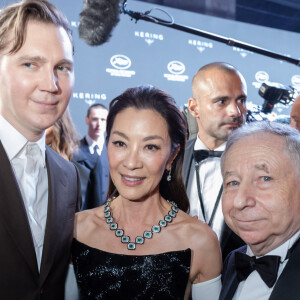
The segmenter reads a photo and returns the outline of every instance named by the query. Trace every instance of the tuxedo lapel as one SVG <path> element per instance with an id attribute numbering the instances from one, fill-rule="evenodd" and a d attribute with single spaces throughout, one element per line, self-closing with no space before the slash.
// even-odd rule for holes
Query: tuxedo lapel
<path id="1" fill-rule="evenodd" d="M 87 155 L 89 151 L 88 145 L 84 137 L 81 141 L 80 139 L 80 144 L 79 146 L 73 154 L 73 160 L 80 162 L 87 160 L 88 156 Z"/>
<path id="2" fill-rule="evenodd" d="M 53 152 L 46 148 L 46 160 L 48 176 L 48 207 L 47 218 L 43 251 L 41 267 L 41 284 L 45 280 L 52 266 L 55 256 L 57 248 L 60 243 L 60 237 L 59 233 L 63 231 L 63 227 L 64 223 L 61 221 L 65 219 L 63 216 L 65 213 L 65 199 L 68 197 L 67 192 L 67 175 L 58 163 L 54 156 L 53 157 Z"/>
<path id="3" fill-rule="evenodd" d="M 190 173 L 191 173 L 191 169 L 193 162 L 193 152 L 196 139 L 195 139 L 187 141 L 185 149 L 184 161 L 183 168 L 183 178 L 185 186 L 187 189 Z"/>
<path id="4" fill-rule="evenodd" d="M 82 164 L 86 166 L 87 168 L 91 170 L 95 167 L 97 160 L 98 157 L 94 158 L 91 154 L 89 148 L 89 146 L 85 138 L 83 138 L 80 142 L 80 146 L 77 150 L 75 154 L 73 156 L 73 160 L 77 161 L 77 162 Z"/>
<path id="5" fill-rule="evenodd" d="M 299 241 L 297 245 L 292 253 L 284 269 L 276 283 L 269 299 L 270 300 L 280 300 L 285 299 L 292 300 L 296 300 L 300 299 L 300 287 L 299 283 L 300 273 L 300 245 Z"/>
<path id="6" fill-rule="evenodd" d="M 38 269 L 36 256 L 29 223 L 19 186 L 17 182 L 11 165 L 1 142 L 0 143 L 0 163 L 1 167 L 0 178 L 0 220 L 6 228 L 15 244 L 17 249 L 20 251 L 35 276 L 38 276 Z M 5 245 L 5 241 L 1 241 L 3 247 Z"/>

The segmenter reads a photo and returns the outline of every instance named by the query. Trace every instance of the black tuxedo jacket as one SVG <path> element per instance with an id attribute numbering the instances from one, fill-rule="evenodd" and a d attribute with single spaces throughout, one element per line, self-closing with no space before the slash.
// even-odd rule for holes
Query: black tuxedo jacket
<path id="1" fill-rule="evenodd" d="M 77 204 L 81 197 L 77 170 L 73 164 L 68 162 L 48 147 L 46 147 L 46 163 L 48 175 L 48 208 L 41 267 L 39 272 L 29 223 L 20 190 L 10 163 L 1 142 L 0 143 L 0 246 L 0 299 L 15 300 L 31 300 L 40 299 L 51 300 L 64 298 L 64 287 L 66 274 L 70 257 L 70 250 L 73 234 L 74 218 L 75 212 L 78 208 Z"/>
<path id="2" fill-rule="evenodd" d="M 94 158 L 96 157 L 90 154 L 88 143 L 84 137 L 80 142 L 80 146 L 78 150 L 74 153 L 73 157 L 73 161 L 79 164 L 79 170 L 81 182 L 82 198 L 83 202 L 82 209 L 88 209 L 92 208 L 97 207 L 105 203 L 109 180 L 109 168 L 107 156 L 107 149 L 104 143 L 102 151 L 101 156 Z"/>
<path id="3" fill-rule="evenodd" d="M 220 244 L 222 252 L 222 256 L 223 260 L 224 261 L 226 257 L 231 251 L 240 247 L 245 244 L 236 234 L 229 229 L 229 228 L 224 221 L 222 232 L 220 239 Z M 185 152 L 184 162 L 183 167 L 183 178 L 186 189 L 187 188 L 189 180 L 190 175 L 194 173 L 195 167 L 195 162 L 193 158 L 193 152 L 196 139 L 192 139 L 187 141 Z M 215 188 L 217 189 L 221 188 L 219 186 Z"/>
<path id="4" fill-rule="evenodd" d="M 283 271 L 275 284 L 269 300 L 300 300 L 300 286 L 299 282 L 300 278 L 300 243 L 297 243 L 296 247 L 291 254 L 289 259 Z M 239 283 L 236 277 L 235 262 L 234 263 L 235 252 L 239 252 L 246 253 L 246 246 L 244 246 L 232 252 L 231 252 L 224 263 L 222 274 L 222 289 L 220 295 L 219 300 L 231 300 L 235 293 Z"/>

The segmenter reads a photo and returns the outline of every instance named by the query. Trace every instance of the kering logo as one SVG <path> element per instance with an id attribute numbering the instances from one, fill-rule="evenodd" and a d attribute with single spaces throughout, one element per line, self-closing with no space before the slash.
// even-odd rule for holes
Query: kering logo
<path id="1" fill-rule="evenodd" d="M 165 38 L 164 37 L 162 34 L 158 34 L 146 32 L 140 31 L 135 31 L 134 35 L 139 38 L 143 38 L 145 41 L 149 46 L 153 44 L 155 40 L 156 41 L 161 41 Z"/>
<path id="2" fill-rule="evenodd" d="M 115 68 L 108 68 L 107 67 L 106 72 L 110 73 L 111 76 L 124 77 L 131 77 L 131 76 L 135 75 L 135 71 L 126 70 L 129 69 L 131 66 L 131 62 L 130 58 L 126 56 L 121 54 L 118 54 L 111 57 L 110 61 L 111 65 Z"/>
<path id="3" fill-rule="evenodd" d="M 236 47 L 234 47 L 232 48 L 234 52 L 238 52 L 244 59 L 248 54 L 253 54 L 253 52 L 240 48 Z"/>
<path id="4" fill-rule="evenodd" d="M 213 47 L 213 43 L 212 42 L 208 42 L 199 40 L 193 40 L 189 39 L 188 42 L 188 44 L 196 47 L 200 53 L 204 52 L 205 50 L 209 48 L 210 49 L 214 48 Z"/>
<path id="5" fill-rule="evenodd" d="M 89 105 L 95 104 L 94 103 L 98 100 L 103 101 L 107 100 L 107 95 L 103 93 L 103 94 L 96 93 L 80 92 L 73 92 L 73 99 L 78 99 L 83 101 Z"/>
<path id="6" fill-rule="evenodd" d="M 169 72 L 169 74 L 164 74 L 164 77 L 168 79 L 166 80 L 173 81 L 177 81 L 182 82 L 186 81 L 189 77 L 186 75 L 182 75 L 185 71 L 185 66 L 182 62 L 178 61 L 172 61 L 168 63 L 167 68 Z"/>

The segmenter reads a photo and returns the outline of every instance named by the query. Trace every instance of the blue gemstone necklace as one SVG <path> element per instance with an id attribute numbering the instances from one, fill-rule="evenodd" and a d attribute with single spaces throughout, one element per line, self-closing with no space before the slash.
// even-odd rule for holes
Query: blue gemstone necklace
<path id="1" fill-rule="evenodd" d="M 164 219 L 159 221 L 157 225 L 153 225 L 150 231 L 144 231 L 143 236 L 137 236 L 134 241 L 131 242 L 129 236 L 124 235 L 124 230 L 118 228 L 118 223 L 114 221 L 114 219 L 111 212 L 110 207 L 111 197 L 110 199 L 109 197 L 104 206 L 104 215 L 106 219 L 106 221 L 109 225 L 110 230 L 115 231 L 116 236 L 121 238 L 121 242 L 127 244 L 127 249 L 130 250 L 135 250 L 137 244 L 144 244 L 145 240 L 146 239 L 150 239 L 152 238 L 154 233 L 159 233 L 163 227 L 166 227 L 176 216 L 178 211 L 178 207 L 176 203 L 172 201 L 166 200 L 172 205 L 170 210 L 166 216 L 164 216 Z"/>

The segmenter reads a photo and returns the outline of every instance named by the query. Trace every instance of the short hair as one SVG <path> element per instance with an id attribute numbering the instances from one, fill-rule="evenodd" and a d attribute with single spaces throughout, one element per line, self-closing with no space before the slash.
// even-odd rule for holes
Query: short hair
<path id="1" fill-rule="evenodd" d="M 58 26 L 64 28 L 68 35 L 73 46 L 72 33 L 66 17 L 52 4 L 45 0 L 22 0 L 24 1 L 17 2 L 3 8 L 0 12 L 0 52 L 4 50 L 11 41 L 8 38 L 10 32 L 14 34 L 11 48 L 8 53 L 11 54 L 16 53 L 24 44 L 26 36 L 26 26 L 29 21 L 35 21 Z"/>
<path id="2" fill-rule="evenodd" d="M 87 113 L 87 115 L 85 116 L 89 117 L 90 113 L 93 108 L 98 108 L 108 110 L 107 107 L 102 104 L 98 103 L 96 103 L 92 105 L 88 108 Z"/>
<path id="3" fill-rule="evenodd" d="M 162 196 L 166 199 L 176 202 L 179 208 L 187 212 L 189 209 L 189 202 L 182 179 L 182 169 L 186 139 L 186 122 L 182 114 L 176 105 L 176 103 L 173 97 L 165 92 L 153 86 L 138 86 L 140 87 L 130 88 L 114 99 L 110 103 L 106 129 L 107 134 L 106 139 L 106 143 L 108 143 L 115 118 L 121 112 L 128 108 L 132 107 L 138 110 L 148 109 L 159 113 L 167 123 L 168 131 L 171 141 L 171 151 L 173 154 L 179 143 L 180 147 L 179 152 L 173 162 L 171 170 L 172 174 L 172 180 L 167 182 L 167 172 L 164 173 L 159 185 L 159 189 Z M 117 193 L 116 189 L 110 177 L 109 189 L 107 195 L 111 196 Z"/>
<path id="4" fill-rule="evenodd" d="M 243 80 L 246 85 L 246 82 L 242 74 L 232 65 L 228 63 L 224 62 L 215 62 L 207 64 L 200 68 L 194 76 L 192 80 L 192 89 L 193 97 L 195 97 L 196 93 L 196 89 L 197 89 L 196 85 L 198 80 L 204 75 L 206 71 L 209 71 L 214 69 L 225 73 L 231 75 L 236 75 L 241 78 L 242 82 Z"/>
<path id="5" fill-rule="evenodd" d="M 221 161 L 221 168 L 223 168 L 224 161 L 227 154 L 231 147 L 236 143 L 243 138 L 261 133 L 267 133 L 275 135 L 282 137 L 285 142 L 287 155 L 295 166 L 297 172 L 300 176 L 300 134 L 298 130 L 294 128 L 287 124 L 277 122 L 265 121 L 255 121 L 244 125 L 232 132 L 227 141 L 225 150 L 222 156 Z"/>

